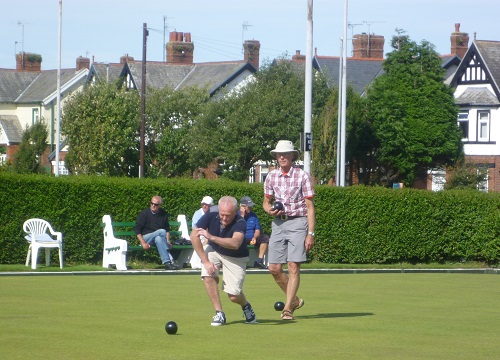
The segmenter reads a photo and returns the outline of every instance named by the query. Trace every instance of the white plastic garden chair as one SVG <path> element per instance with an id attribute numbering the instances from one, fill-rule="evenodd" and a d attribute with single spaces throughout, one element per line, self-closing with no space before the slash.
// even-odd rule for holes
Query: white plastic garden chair
<path id="1" fill-rule="evenodd" d="M 62 233 L 54 231 L 51 225 L 46 220 L 35 218 L 24 221 L 23 228 L 27 234 L 24 238 L 30 243 L 26 259 L 26 266 L 28 266 L 31 259 L 31 268 L 35 270 L 37 266 L 38 252 L 40 248 L 45 248 L 46 266 L 50 266 L 50 248 L 58 248 L 59 253 L 60 267 L 62 270 L 63 266 L 62 241 L 63 240 Z"/>

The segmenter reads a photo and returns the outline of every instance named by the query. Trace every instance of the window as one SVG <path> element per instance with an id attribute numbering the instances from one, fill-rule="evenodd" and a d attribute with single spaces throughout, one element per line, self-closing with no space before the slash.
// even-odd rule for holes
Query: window
<path id="1" fill-rule="evenodd" d="M 488 172 L 488 168 L 483 167 L 479 167 L 477 170 L 477 173 L 481 178 L 480 182 L 478 184 L 478 189 L 479 191 L 488 192 L 488 178 L 489 180 Z"/>
<path id="2" fill-rule="evenodd" d="M 40 120 L 39 109 L 37 108 L 32 108 L 32 125 L 33 125 Z"/>
<path id="3" fill-rule="evenodd" d="M 65 162 L 63 161 L 59 161 L 59 163 L 58 170 L 59 168 L 58 174 L 61 175 L 69 175 L 69 171 L 68 170 L 65 166 Z M 56 170 L 55 172 L 56 162 L 54 161 L 52 161 L 52 170 L 55 175 Z"/>
<path id="4" fill-rule="evenodd" d="M 469 138 L 469 112 L 467 111 L 461 111 L 458 115 L 457 123 L 459 128 L 462 132 L 463 136 L 462 135 L 463 140 L 468 140 Z"/>
<path id="5" fill-rule="evenodd" d="M 478 141 L 489 141 L 490 116 L 489 111 L 478 111 Z"/>

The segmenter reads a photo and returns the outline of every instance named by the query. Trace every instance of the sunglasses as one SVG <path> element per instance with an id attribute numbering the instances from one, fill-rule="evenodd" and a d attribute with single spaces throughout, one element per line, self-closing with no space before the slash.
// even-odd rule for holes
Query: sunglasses
<path id="1" fill-rule="evenodd" d="M 151 202 L 151 205 L 157 207 L 158 207 L 162 204 Z"/>

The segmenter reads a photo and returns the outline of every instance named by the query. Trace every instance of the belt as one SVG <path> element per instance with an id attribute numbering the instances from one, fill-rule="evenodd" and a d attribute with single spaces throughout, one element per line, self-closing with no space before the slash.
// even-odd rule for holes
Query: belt
<path id="1" fill-rule="evenodd" d="M 302 216 L 294 216 L 282 215 L 278 217 L 280 220 L 285 221 L 290 220 L 301 217 Z"/>

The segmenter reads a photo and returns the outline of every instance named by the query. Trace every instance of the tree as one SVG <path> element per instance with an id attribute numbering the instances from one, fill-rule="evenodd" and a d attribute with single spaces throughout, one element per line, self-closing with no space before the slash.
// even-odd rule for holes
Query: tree
<path id="1" fill-rule="evenodd" d="M 365 184 L 369 181 L 372 164 L 371 158 L 373 153 L 373 134 L 367 118 L 366 105 L 366 99 L 362 97 L 349 85 L 347 89 L 346 132 L 346 151 L 345 158 L 349 168 L 348 172 L 349 176 L 348 183 L 353 185 L 353 173 L 358 174 L 359 182 Z M 338 88 L 334 88 L 320 116 L 316 117 L 313 123 L 313 130 L 316 140 L 314 141 L 312 170 L 314 176 L 319 183 L 327 183 L 333 180 L 336 174 L 337 150 L 338 108 Z"/>
<path id="2" fill-rule="evenodd" d="M 396 49 L 389 54 L 383 65 L 384 74 L 376 78 L 368 93 L 369 115 L 376 140 L 377 183 L 389 186 L 394 182 L 403 182 L 410 186 L 419 174 L 425 174 L 429 167 L 444 167 L 448 164 L 452 164 L 463 156 L 463 148 L 460 132 L 456 124 L 458 109 L 455 104 L 452 89 L 443 82 L 444 72 L 441 66 L 441 60 L 431 44 L 425 41 L 418 45 L 406 36 L 393 37 L 392 45 Z"/>
<path id="3" fill-rule="evenodd" d="M 444 186 L 444 190 L 458 189 L 463 190 L 468 189 L 472 189 L 476 190 L 481 188 L 481 184 L 483 184 L 488 181 L 488 168 L 478 168 L 476 164 L 471 163 L 467 163 L 463 160 L 458 162 L 454 165 L 452 169 L 449 169 L 449 175 Z"/>
<path id="4" fill-rule="evenodd" d="M 149 90 L 146 105 L 147 120 L 146 125 L 147 141 L 146 161 L 147 177 L 154 177 L 164 176 L 169 177 L 177 177 L 192 174 L 197 165 L 190 161 L 189 155 L 198 140 L 190 135 L 196 119 L 205 109 L 209 96 L 206 89 L 191 88 L 175 91 L 167 87 L 159 90 Z M 208 134 L 212 129 L 207 129 Z"/>
<path id="5" fill-rule="evenodd" d="M 337 152 L 338 107 L 338 100 L 339 92 L 336 86 L 331 93 L 327 101 L 323 110 L 319 116 L 315 117 L 312 126 L 314 136 L 311 167 L 313 176 L 320 184 L 327 183 L 333 180 L 336 174 Z"/>
<path id="6" fill-rule="evenodd" d="M 14 156 L 14 161 L 13 168 L 15 172 L 24 174 L 29 173 L 44 173 L 45 171 L 42 165 L 42 156 L 47 147 L 47 142 L 48 132 L 45 125 L 42 121 L 38 121 L 30 127 L 26 127 L 23 133 L 20 145 L 18 150 Z"/>
<path id="7" fill-rule="evenodd" d="M 280 139 L 288 139 L 298 145 L 300 135 L 304 127 L 304 68 L 302 63 L 298 65 L 286 60 L 280 59 L 272 63 L 264 64 L 255 76 L 254 80 L 247 83 L 245 87 L 238 91 L 234 91 L 221 98 L 217 103 L 212 103 L 208 112 L 209 117 L 204 116 L 197 125 L 197 135 L 210 130 L 209 141 L 199 144 L 198 152 L 205 152 L 214 157 L 224 159 L 226 172 L 223 174 L 235 180 L 245 180 L 248 176 L 248 171 L 258 159 L 271 161 L 270 151 Z M 326 79 L 320 74 L 315 74 L 313 88 L 313 114 L 319 114 L 319 109 L 323 107 L 329 91 L 326 85 Z M 202 145 L 204 150 L 199 151 Z M 214 153 L 214 149 L 219 150 Z"/>
<path id="8" fill-rule="evenodd" d="M 137 176 L 139 160 L 139 129 L 140 125 L 139 106 L 140 97 L 136 91 L 128 91 L 111 83 L 99 82 L 88 86 L 81 92 L 74 94 L 65 105 L 61 123 L 61 131 L 64 136 L 69 148 L 65 161 L 71 172 L 81 174 L 98 174 L 114 176 Z"/>

